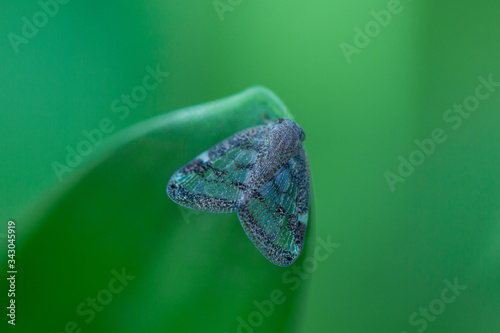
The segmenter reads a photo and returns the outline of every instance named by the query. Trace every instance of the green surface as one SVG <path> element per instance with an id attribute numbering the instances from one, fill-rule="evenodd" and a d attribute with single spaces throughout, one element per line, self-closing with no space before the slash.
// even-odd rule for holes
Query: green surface
<path id="1" fill-rule="evenodd" d="M 315 256 L 309 249 L 314 245 L 314 228 L 308 229 L 308 243 L 300 258 L 291 266 L 284 269 L 267 261 L 248 239 L 235 214 L 209 214 L 183 208 L 166 198 L 165 184 L 157 179 L 168 179 L 180 165 L 239 130 L 263 124 L 264 119 L 292 118 L 282 103 L 266 88 L 253 88 L 229 98 L 165 114 L 129 128 L 104 144 L 96 154 L 95 162 L 80 171 L 51 193 L 27 215 L 20 218 L 26 224 L 18 227 L 17 258 L 20 273 L 16 279 L 21 292 L 16 296 L 18 318 L 31 318 L 28 322 L 19 322 L 18 326 L 25 332 L 62 330 L 68 325 L 77 329 L 102 332 L 235 331 L 240 326 L 248 325 L 272 332 L 281 331 L 298 323 L 304 308 L 304 288 L 296 289 L 297 273 L 309 267 L 304 261 Z M 50 298 L 55 300 L 53 307 L 45 305 Z M 274 320 L 265 320 L 272 315 Z"/>
<path id="2" fill-rule="evenodd" d="M 208 267 L 202 262 L 192 274 L 183 275 L 182 286 L 166 288 L 169 278 L 150 271 L 170 254 L 168 249 L 185 245 L 182 233 L 193 232 L 199 240 L 205 239 L 194 231 L 169 222 L 170 203 L 164 191 L 171 170 L 164 169 L 162 178 L 122 177 L 132 171 L 126 163 L 117 163 L 113 175 L 79 183 L 84 174 L 102 161 L 104 148 L 112 145 L 114 135 L 130 126 L 180 108 L 227 97 L 258 83 L 271 88 L 284 102 L 306 133 L 306 147 L 311 165 L 316 205 L 315 238 L 342 244 L 305 279 L 293 318 L 272 314 L 265 322 L 275 327 L 300 326 L 299 332 L 497 332 L 500 307 L 500 180 L 499 155 L 500 86 L 490 92 L 474 111 L 458 118 L 442 118 L 455 103 L 473 102 L 480 76 L 500 82 L 499 3 L 495 1 L 470 2 L 403 0 L 398 7 L 393 1 L 260 1 L 242 1 L 220 16 L 211 1 L 174 1 L 68 2 L 15 54 L 7 33 L 21 34 L 24 15 L 30 19 L 41 8 L 36 1 L 3 2 L 0 6 L 0 26 L 5 36 L 0 46 L 1 105 L 0 122 L 0 213 L 5 235 L 7 219 L 15 219 L 19 230 L 27 233 L 17 242 L 33 255 L 22 260 L 19 253 L 19 327 L 51 327 L 43 332 L 60 332 L 73 317 L 78 304 L 107 286 L 112 276 L 111 270 L 130 266 L 130 274 L 138 276 L 85 329 L 89 331 L 140 331 L 146 327 L 161 329 L 163 317 L 206 327 L 204 331 L 233 332 L 236 318 L 216 309 L 230 309 L 244 318 L 252 308 L 252 303 L 280 286 L 257 270 L 251 278 L 259 281 L 259 294 L 251 299 L 227 297 L 222 288 L 220 298 L 209 297 L 213 291 L 194 282 L 206 272 L 208 283 L 223 283 L 210 277 L 227 272 L 228 262 L 221 260 Z M 415 141 L 424 142 L 440 127 L 447 138 L 391 191 L 384 175 L 387 171 L 397 174 L 400 154 L 406 161 L 418 147 Z M 59 179 L 53 169 L 53 162 L 65 163 L 68 147 L 74 150 L 85 137 L 82 130 L 93 131 L 107 118 L 114 127 L 102 136 L 106 139 Z M 75 186 L 101 186 L 97 192 L 81 191 L 82 203 L 96 203 L 83 212 L 97 220 L 82 219 L 74 205 L 60 206 L 62 215 L 50 215 L 50 194 Z M 125 196 L 122 215 L 129 218 L 149 215 L 148 209 L 127 211 L 148 200 L 166 209 L 163 223 L 140 219 L 134 227 L 124 228 L 118 219 L 99 214 Z M 112 104 L 124 94 L 130 94 L 157 65 L 168 75 L 136 106 L 118 110 Z M 207 218 L 207 223 L 192 222 L 192 228 L 220 228 L 223 237 L 233 231 L 221 228 L 230 222 L 250 257 L 255 250 L 244 234 L 234 216 L 191 215 L 194 221 Z M 160 194 L 126 191 L 141 179 L 162 190 Z M 138 154 L 144 170 L 163 161 L 158 155 Z M 192 290 L 186 301 L 161 297 L 168 289 L 181 293 L 185 288 Z M 357 36 L 356 27 L 376 29 L 373 12 L 386 25 L 369 32 L 372 37 Z M 212 237 L 195 251 L 224 251 Z M 355 46 L 356 40 L 361 47 L 347 59 L 341 50 L 342 42 Z M 455 282 L 468 287 L 452 296 L 445 281 Z M 151 240 L 139 245 L 138 232 L 151 233 Z M 192 126 L 198 135 L 212 129 L 212 125 Z M 186 149 L 175 158 L 189 160 L 194 156 Z M 203 311 L 190 297 L 207 300 Z M 237 126 L 219 124 L 229 135 Z M 62 227 L 47 230 L 39 221 L 50 221 L 49 225 Z M 69 280 L 56 275 L 62 270 L 73 277 Z M 432 307 L 428 320 L 419 312 Z M 58 294 L 74 302 L 59 302 Z M 93 229 L 98 220 L 110 221 Z M 393 11 L 389 20 L 381 10 Z M 133 250 L 141 246 L 149 250 L 139 253 Z M 442 297 L 457 297 L 446 304 Z M 53 282 L 35 278 L 52 276 Z M 33 313 L 34 304 L 44 308 Z M 0 237 L 3 252 L 7 242 Z M 110 326 L 122 322 L 123 329 Z M 254 331 L 266 331 L 264 325 Z"/>

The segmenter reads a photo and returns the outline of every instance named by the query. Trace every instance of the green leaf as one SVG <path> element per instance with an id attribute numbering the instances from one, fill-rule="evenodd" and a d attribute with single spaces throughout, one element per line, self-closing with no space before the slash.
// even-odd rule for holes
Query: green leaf
<path id="1" fill-rule="evenodd" d="M 276 266 L 265 259 L 247 237 L 235 214 L 213 214 L 184 209 L 170 200 L 165 191 L 167 182 L 174 171 L 198 154 L 240 130 L 263 123 L 263 115 L 270 120 L 282 117 L 293 118 L 281 101 L 268 89 L 256 87 L 224 99 L 164 114 L 125 130 L 104 143 L 91 162 L 82 170 L 73 174 L 17 223 L 24 226 L 18 234 L 18 280 L 17 311 L 18 327 L 26 332 L 71 332 L 80 328 L 84 332 L 236 332 L 241 318 L 248 326 L 241 332 L 268 332 L 295 331 L 303 311 L 309 272 L 298 275 L 294 269 L 303 272 L 303 260 L 313 254 L 314 210 L 312 206 L 304 251 L 294 265 L 285 268 Z M 130 277 L 121 282 L 115 277 L 123 271 Z"/>

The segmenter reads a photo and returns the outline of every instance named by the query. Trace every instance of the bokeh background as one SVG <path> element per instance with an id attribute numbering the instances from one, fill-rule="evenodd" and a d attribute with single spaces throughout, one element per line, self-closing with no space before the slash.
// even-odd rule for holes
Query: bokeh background
<path id="1" fill-rule="evenodd" d="M 75 147 L 84 137 L 81 131 L 97 128 L 103 118 L 110 117 L 116 127 L 105 139 L 134 124 L 172 110 L 228 96 L 257 84 L 271 88 L 284 102 L 306 133 L 306 146 L 311 165 L 316 204 L 315 237 L 330 238 L 341 245 L 328 260 L 318 263 L 304 299 L 295 330 L 308 332 L 498 332 L 500 304 L 500 152 L 499 137 L 500 87 L 493 87 L 489 97 L 481 101 L 475 111 L 462 118 L 461 126 L 455 129 L 443 117 L 446 111 L 475 93 L 481 76 L 500 83 L 499 1 L 430 1 L 426 0 L 376 1 L 265 1 L 261 0 L 245 1 L 72 1 L 60 5 L 57 13 L 32 37 L 13 47 L 11 32 L 22 36 L 23 17 L 31 19 L 42 7 L 37 1 L 22 0 L 0 4 L 1 57 L 0 82 L 0 216 L 3 224 L 26 214 L 49 193 L 71 182 L 73 172 L 58 180 L 52 162 L 65 160 L 68 146 Z M 149 67 L 159 66 L 170 75 L 122 120 L 112 110 L 112 102 L 141 82 Z M 407 159 L 417 147 L 414 141 L 428 139 L 435 128 L 442 128 L 447 137 L 407 178 L 391 187 L 384 176 L 387 171 L 397 174 L 400 155 Z M 456 282 L 467 287 L 450 304 L 441 302 L 447 281 Z M 373 12 L 394 9 L 389 23 L 376 25 Z M 356 41 L 367 43 L 346 57 L 342 42 L 356 47 Z M 92 153 L 75 168 L 75 174 L 93 162 Z M 43 258 L 48 270 L 53 265 L 76 265 Z M 374 28 L 366 38 L 357 36 L 368 26 Z M 0 244 L 5 244 L 6 227 L 0 231 Z M 58 313 L 56 300 L 46 301 Z M 431 306 L 428 318 L 419 312 Z M 271 290 L 264 279 L 262 289 Z M 224 300 L 213 299 L 213 307 Z M 22 323 L 30 318 L 17 318 Z"/>

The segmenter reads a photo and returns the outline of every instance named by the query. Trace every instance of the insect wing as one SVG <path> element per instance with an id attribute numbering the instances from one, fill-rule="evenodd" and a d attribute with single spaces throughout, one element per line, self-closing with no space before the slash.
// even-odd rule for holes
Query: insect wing
<path id="1" fill-rule="evenodd" d="M 310 171 L 307 156 L 303 148 L 298 155 L 294 157 L 257 190 L 249 194 L 238 210 L 239 219 L 246 233 L 262 254 L 273 263 L 280 266 L 288 266 L 296 260 L 302 250 L 308 217 L 310 188 Z"/>
<path id="2" fill-rule="evenodd" d="M 256 149 L 268 130 L 268 126 L 263 125 L 250 128 L 237 133 L 201 154 L 189 163 L 175 172 L 167 185 L 167 195 L 175 202 L 186 207 L 202 211 L 222 213 L 227 213 L 236 211 L 242 197 L 246 175 L 253 166 L 257 155 Z"/>

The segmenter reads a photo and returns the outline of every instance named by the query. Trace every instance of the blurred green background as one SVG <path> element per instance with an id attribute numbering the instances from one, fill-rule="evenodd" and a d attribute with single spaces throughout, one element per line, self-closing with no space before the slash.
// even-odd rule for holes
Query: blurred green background
<path id="1" fill-rule="evenodd" d="M 53 168 L 53 161 L 64 162 L 68 145 L 74 148 L 85 137 L 81 131 L 98 128 L 103 118 L 111 119 L 115 127 L 105 138 L 141 121 L 172 110 L 229 96 L 256 84 L 267 86 L 282 99 L 307 134 L 305 144 L 310 159 L 316 204 L 315 236 L 342 244 L 326 261 L 319 262 L 311 280 L 297 324 L 299 332 L 498 332 L 500 304 L 500 163 L 499 135 L 500 87 L 494 87 L 474 111 L 465 115 L 456 130 L 443 117 L 453 105 L 472 101 L 481 77 L 500 83 L 499 4 L 496 0 L 468 2 L 415 0 L 389 1 L 219 1 L 179 1 L 72 1 L 60 5 L 57 13 L 32 37 L 14 47 L 12 33 L 22 36 L 23 17 L 31 18 L 42 9 L 38 1 L 19 1 L 0 4 L 0 26 L 4 36 L 0 46 L 1 107 L 0 120 L 0 216 L 4 226 L 9 219 L 17 219 L 19 230 L 26 226 L 18 219 L 55 188 L 68 187 L 73 176 L 94 161 L 93 152 L 75 167 L 75 174 L 65 174 L 60 182 Z M 406 178 L 391 189 L 384 175 L 387 171 L 397 174 L 401 156 L 406 159 L 418 148 L 414 141 L 428 139 L 435 128 L 442 128 L 447 138 Z M 113 102 L 142 82 L 149 66 L 170 74 L 121 120 L 112 107 Z M 467 286 L 451 303 L 443 303 L 447 281 Z M 53 262 L 50 256 L 39 259 L 49 271 L 53 265 L 73 267 L 76 263 Z M 359 46 L 347 58 L 341 47 L 346 42 L 354 47 Z M 99 290 L 110 278 L 106 276 L 90 290 Z M 58 314 L 56 299 L 45 302 Z M 0 239 L 4 251 L 6 226 Z M 215 308 L 226 299 L 212 300 Z M 429 316 L 421 314 L 422 308 L 430 308 Z M 375 23 L 375 17 L 386 20 L 383 25 Z M 262 289 L 273 290 L 263 279 Z M 370 34 L 360 37 L 358 28 Z M 168 179 L 156 179 L 164 187 Z M 81 280 L 93 280 L 91 273 Z M 53 331 L 64 328 L 58 322 Z M 18 318 L 20 324 L 30 318 Z"/>

